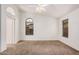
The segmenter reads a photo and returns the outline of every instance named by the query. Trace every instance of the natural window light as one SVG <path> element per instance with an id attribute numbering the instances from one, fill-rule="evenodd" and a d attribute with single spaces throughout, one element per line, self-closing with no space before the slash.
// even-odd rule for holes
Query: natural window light
<path id="1" fill-rule="evenodd" d="M 26 24 L 25 28 L 26 32 L 26 35 L 33 35 L 33 22 L 32 18 L 28 18 L 27 20 L 26 18 L 25 24 Z"/>
<path id="2" fill-rule="evenodd" d="M 8 6 L 6 11 L 12 15 L 15 16 L 15 12 L 13 8 L 9 7 Z"/>

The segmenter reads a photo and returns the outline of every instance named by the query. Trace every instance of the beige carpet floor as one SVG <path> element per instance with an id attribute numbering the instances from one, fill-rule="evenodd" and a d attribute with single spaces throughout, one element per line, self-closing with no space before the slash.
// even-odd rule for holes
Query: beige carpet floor
<path id="1" fill-rule="evenodd" d="M 79 51 L 77 51 L 74 49 L 61 42 L 56 40 L 57 41 L 20 41 L 16 44 L 15 44 L 11 47 L 9 47 L 4 51 L 0 54 L 5 55 L 79 55 Z"/>

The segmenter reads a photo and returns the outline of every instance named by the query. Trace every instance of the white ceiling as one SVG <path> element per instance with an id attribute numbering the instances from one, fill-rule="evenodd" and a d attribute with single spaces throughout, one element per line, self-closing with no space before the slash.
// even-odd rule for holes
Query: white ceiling
<path id="1" fill-rule="evenodd" d="M 71 12 L 78 8 L 79 8 L 79 5 L 77 4 L 50 4 L 43 6 L 42 5 L 40 10 L 39 6 L 40 7 L 38 4 L 20 4 L 19 7 L 21 10 L 32 13 L 35 13 L 40 14 L 38 13 L 42 14 L 49 15 L 56 18 L 60 18 L 60 17 L 65 15 L 66 14 Z"/>

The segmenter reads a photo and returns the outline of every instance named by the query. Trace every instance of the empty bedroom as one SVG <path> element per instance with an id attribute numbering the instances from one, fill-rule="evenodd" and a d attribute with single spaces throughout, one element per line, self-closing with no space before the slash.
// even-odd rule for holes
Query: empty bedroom
<path id="1" fill-rule="evenodd" d="M 0 55 L 79 55 L 79 25 L 78 27 L 79 23 L 79 4 L 0 4 Z"/>

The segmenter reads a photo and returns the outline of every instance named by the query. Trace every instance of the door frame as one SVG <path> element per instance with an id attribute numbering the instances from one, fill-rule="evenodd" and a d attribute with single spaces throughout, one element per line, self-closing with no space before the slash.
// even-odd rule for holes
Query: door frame
<path id="1" fill-rule="evenodd" d="M 13 22 L 12 20 L 12 25 L 13 27 L 14 26 L 13 28 L 12 26 L 12 31 L 13 31 L 12 34 L 12 41 L 16 40 L 15 39 L 15 23 L 15 18 L 10 16 L 6 16 L 6 29 L 7 27 L 7 18 L 11 18 L 9 19 L 14 20 Z M 7 33 L 6 34 L 6 42 L 7 40 Z M 14 42 L 11 43 L 13 44 Z M 7 28 L 6 31 L 7 32 Z M 7 42 L 6 43 L 7 45 Z M 13 23 L 14 23 L 14 24 L 13 24 Z"/>

